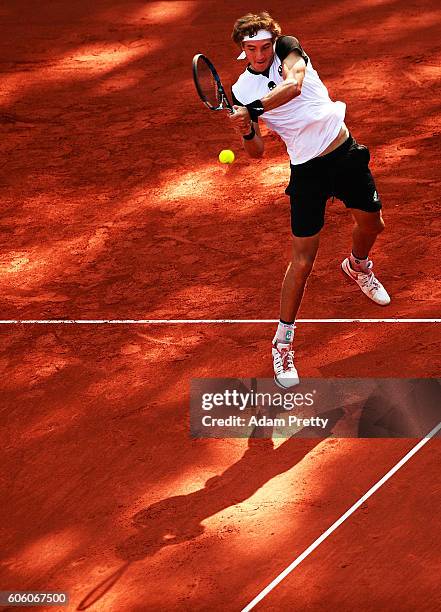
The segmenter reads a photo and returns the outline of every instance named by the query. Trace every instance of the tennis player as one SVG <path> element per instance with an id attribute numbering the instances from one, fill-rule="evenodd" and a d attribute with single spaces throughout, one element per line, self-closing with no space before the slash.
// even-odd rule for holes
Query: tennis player
<path id="1" fill-rule="evenodd" d="M 390 304 L 389 295 L 373 273 L 369 253 L 378 235 L 385 228 L 381 211 L 382 206 L 369 166 L 370 154 L 367 147 L 356 142 L 344 122 L 346 106 L 343 102 L 331 100 L 310 59 L 294 36 L 281 36 L 281 28 L 268 13 L 248 14 L 235 21 L 232 39 L 242 50 L 238 58 L 247 60 L 247 66 L 232 88 L 235 113 L 230 115 L 231 124 L 241 136 L 245 150 L 251 158 L 260 158 L 264 151 L 264 143 L 259 128 L 260 119 L 285 142 L 291 165 L 291 179 L 286 191 L 291 203 L 292 255 L 282 284 L 280 321 L 271 346 L 276 384 L 286 389 L 299 383 L 299 378 L 294 363 L 293 343 L 296 316 L 301 302 L 308 277 L 312 270 L 318 248 L 320 232 L 324 224 L 325 206 L 329 197 L 337 197 L 350 209 L 355 223 L 352 235 L 352 252 L 341 264 L 342 269 L 373 302 L 382 305 Z"/>

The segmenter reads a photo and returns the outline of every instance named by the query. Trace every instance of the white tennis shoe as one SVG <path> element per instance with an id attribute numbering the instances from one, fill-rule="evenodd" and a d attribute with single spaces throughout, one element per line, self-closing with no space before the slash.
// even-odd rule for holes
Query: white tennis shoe
<path id="1" fill-rule="evenodd" d="M 358 284 L 363 293 L 376 303 L 384 306 L 389 304 L 391 300 L 386 290 L 372 272 L 373 262 L 369 260 L 367 265 L 369 271 L 366 273 L 353 270 L 350 264 L 349 258 L 346 258 L 341 265 L 343 271 Z"/>
<path id="2" fill-rule="evenodd" d="M 274 382 L 280 387 L 286 389 L 299 384 L 299 377 L 296 369 L 294 365 L 294 352 L 292 349 L 292 344 L 287 344 L 281 343 L 275 340 L 272 346 L 272 351 L 274 371 Z"/>

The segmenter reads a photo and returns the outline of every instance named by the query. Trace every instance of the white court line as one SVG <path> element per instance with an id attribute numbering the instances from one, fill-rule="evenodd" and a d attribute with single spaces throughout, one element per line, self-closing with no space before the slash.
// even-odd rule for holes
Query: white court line
<path id="1" fill-rule="evenodd" d="M 365 494 L 321 535 L 264 589 L 240 612 L 249 612 L 263 599 L 307 557 L 325 540 L 348 518 L 370 497 L 405 464 L 413 456 L 432 438 L 441 430 L 441 422 L 430 432 L 415 446 Z"/>
<path id="2" fill-rule="evenodd" d="M 279 319 L 140 319 L 138 320 L 126 319 L 62 319 L 32 320 L 34 319 L 14 320 L 0 320 L 0 325 L 52 325 L 59 324 L 70 325 L 74 324 L 93 325 L 107 324 L 114 325 L 145 325 L 168 324 L 242 324 L 271 323 L 278 323 Z M 422 318 L 418 319 L 406 318 L 390 318 L 388 319 L 299 319 L 295 321 L 300 324 L 307 323 L 441 323 L 441 319 L 433 318 Z"/>

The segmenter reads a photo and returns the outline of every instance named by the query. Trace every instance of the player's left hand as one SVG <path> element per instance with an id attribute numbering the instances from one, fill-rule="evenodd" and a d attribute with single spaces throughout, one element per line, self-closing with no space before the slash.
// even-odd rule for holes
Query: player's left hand
<path id="1" fill-rule="evenodd" d="M 233 105 L 234 113 L 229 114 L 229 118 L 232 123 L 233 128 L 241 135 L 248 134 L 251 129 L 251 122 L 249 114 L 247 108 L 237 105 Z"/>

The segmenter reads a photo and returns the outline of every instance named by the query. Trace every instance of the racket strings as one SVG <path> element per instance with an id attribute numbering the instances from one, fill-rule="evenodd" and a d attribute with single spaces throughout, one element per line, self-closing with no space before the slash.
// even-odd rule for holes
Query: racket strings
<path id="1" fill-rule="evenodd" d="M 221 102 L 217 84 L 212 72 L 206 62 L 202 59 L 199 59 L 197 66 L 198 81 L 202 92 L 207 101 L 214 107 L 218 107 Z"/>

